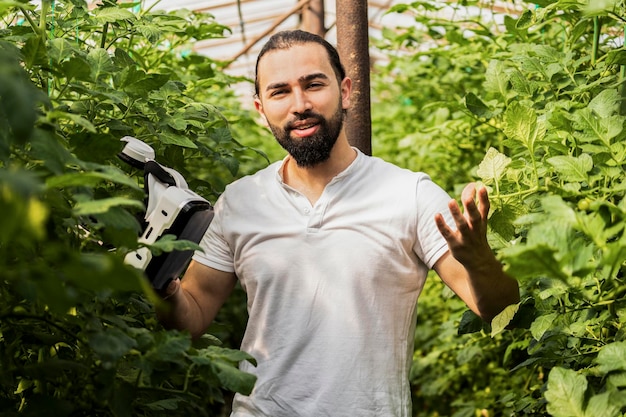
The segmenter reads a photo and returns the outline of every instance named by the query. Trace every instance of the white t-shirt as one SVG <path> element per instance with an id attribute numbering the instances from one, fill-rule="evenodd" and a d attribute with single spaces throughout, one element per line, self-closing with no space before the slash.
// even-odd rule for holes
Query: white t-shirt
<path id="1" fill-rule="evenodd" d="M 450 197 L 425 174 L 412 172 L 359 152 L 355 161 L 328 184 L 316 204 L 312 206 L 306 197 L 283 183 L 280 175 L 282 163 L 278 162 L 255 174 L 230 184 L 215 205 L 215 217 L 201 244 L 206 252 L 193 255 L 196 261 L 219 270 L 235 272 L 247 294 L 249 319 L 241 347 L 258 361 L 257 368 L 245 361 L 241 369 L 259 377 L 250 396 L 235 395 L 232 417 L 356 417 L 408 417 L 412 414 L 408 374 L 412 360 L 417 298 L 422 289 L 428 270 L 448 249 L 434 222 L 435 213 L 442 213 L 452 226 L 447 206 Z"/>

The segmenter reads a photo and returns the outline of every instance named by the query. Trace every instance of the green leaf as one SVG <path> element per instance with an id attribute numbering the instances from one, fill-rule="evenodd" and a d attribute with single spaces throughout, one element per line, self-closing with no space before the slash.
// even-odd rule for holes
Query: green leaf
<path id="1" fill-rule="evenodd" d="M 537 341 L 541 340 L 546 331 L 554 326 L 554 320 L 558 317 L 558 313 L 549 313 L 540 316 L 534 320 L 530 327 L 531 334 Z"/>
<path id="2" fill-rule="evenodd" d="M 485 321 L 479 316 L 470 310 L 466 310 L 463 314 L 460 321 L 457 332 L 459 335 L 479 332 L 485 327 Z"/>
<path id="3" fill-rule="evenodd" d="M 21 7 L 27 10 L 32 10 L 36 7 L 34 6 L 36 5 L 26 4 L 22 1 L 5 0 L 1 0 L 3 1 L 0 1 L 0 14 L 17 7 Z"/>
<path id="4" fill-rule="evenodd" d="M 233 156 L 227 155 L 218 158 L 220 162 L 222 162 L 227 168 L 231 174 L 231 175 L 235 176 L 237 173 L 239 169 L 239 160 Z"/>
<path id="5" fill-rule="evenodd" d="M 146 357 L 152 360 L 166 362 L 171 362 L 184 364 L 187 353 L 191 346 L 191 340 L 189 336 L 183 333 L 171 332 L 163 335 L 164 339 L 159 341 L 157 345 L 146 354 Z"/>
<path id="6" fill-rule="evenodd" d="M 614 10 L 617 4 L 617 0 L 594 0 L 588 2 L 583 9 L 583 14 L 588 17 L 597 16 L 603 16 L 608 15 L 608 13 Z"/>
<path id="7" fill-rule="evenodd" d="M 514 69 L 509 76 L 509 80 L 515 92 L 527 97 L 532 97 L 538 87 L 537 83 L 528 79 L 520 70 Z"/>
<path id="8" fill-rule="evenodd" d="M 114 61 L 118 67 L 133 67 L 137 65 L 137 64 L 129 54 L 127 51 L 120 47 L 116 47 L 114 54 Z"/>
<path id="9" fill-rule="evenodd" d="M 555 219 L 561 220 L 569 224 L 575 224 L 577 220 L 575 211 L 559 196 L 553 195 L 549 195 L 541 198 L 541 205 L 544 212 L 549 216 L 545 219 L 549 222 Z"/>
<path id="10" fill-rule="evenodd" d="M 135 26 L 135 27 L 148 41 L 152 43 L 156 43 L 160 37 L 162 33 L 160 27 L 154 24 L 140 24 Z"/>
<path id="11" fill-rule="evenodd" d="M 624 415 L 620 411 L 621 407 L 626 403 L 623 393 L 615 391 L 608 391 L 592 396 L 590 399 L 585 410 L 585 417 L 620 417 Z"/>
<path id="12" fill-rule="evenodd" d="M 79 115 L 63 111 L 58 110 L 54 110 L 47 113 L 47 118 L 50 120 L 66 119 L 85 129 L 87 132 L 95 133 L 96 129 L 94 125 L 88 120 Z"/>
<path id="13" fill-rule="evenodd" d="M 256 366 L 256 362 L 252 356 L 242 351 L 215 346 L 211 346 L 200 351 L 201 355 L 197 357 L 192 357 L 191 360 L 196 363 L 207 364 L 212 368 L 223 386 L 232 391 L 241 393 L 245 395 L 249 395 L 253 388 L 256 380 L 256 376 L 242 371 L 238 369 L 238 363 L 242 361 L 248 361 Z"/>
<path id="14" fill-rule="evenodd" d="M 174 411 L 179 409 L 179 404 L 184 400 L 177 398 L 167 398 L 169 399 L 164 399 L 156 401 L 146 404 L 146 408 L 147 406 L 150 410 L 159 411 L 163 411 L 165 410 Z"/>
<path id="15" fill-rule="evenodd" d="M 90 335 L 89 340 L 89 344 L 102 360 L 108 362 L 114 362 L 118 360 L 136 346 L 135 340 L 117 328 L 105 328 L 104 330 Z"/>
<path id="16" fill-rule="evenodd" d="M 608 66 L 609 65 L 626 65 L 626 50 L 622 49 L 615 49 L 617 50 L 612 50 L 607 53 L 607 58 L 606 58 Z"/>
<path id="17" fill-rule="evenodd" d="M 73 45 L 67 40 L 63 38 L 56 38 L 49 41 L 49 47 L 48 54 L 51 59 L 55 62 L 61 62 L 71 57 L 76 51 Z"/>
<path id="18" fill-rule="evenodd" d="M 28 79 L 25 72 L 17 62 L 11 62 L 0 47 L 0 160 L 6 160 L 9 156 L 9 143 L 24 144 L 31 138 L 37 117 L 36 108 L 39 102 L 47 99 Z"/>
<path id="19" fill-rule="evenodd" d="M 593 162 L 592 157 L 588 154 L 584 153 L 577 157 L 566 155 L 559 155 L 546 159 L 555 169 L 559 173 L 561 178 L 565 181 L 580 182 L 585 182 L 589 180 L 588 172 L 592 170 L 593 166 Z"/>
<path id="20" fill-rule="evenodd" d="M 191 140 L 187 136 L 181 135 L 166 132 L 162 132 L 158 135 L 159 139 L 162 143 L 175 145 L 183 147 L 197 149 L 197 145 Z"/>
<path id="21" fill-rule="evenodd" d="M 31 69 L 36 66 L 40 66 L 47 65 L 47 60 L 48 60 L 46 47 L 44 43 L 40 37 L 30 37 L 26 42 L 22 48 L 21 51 L 23 55 L 24 63 L 27 69 Z"/>
<path id="22" fill-rule="evenodd" d="M 74 80 L 92 81 L 91 76 L 91 70 L 90 65 L 85 57 L 81 56 L 72 56 L 67 60 L 62 62 L 61 67 L 62 71 L 65 76 L 69 80 L 76 79 Z"/>
<path id="23" fill-rule="evenodd" d="M 171 234 L 167 234 L 162 236 L 155 242 L 149 245 L 148 245 L 150 249 L 155 255 L 159 255 L 163 252 L 171 252 L 175 250 L 181 251 L 192 250 L 203 250 L 198 244 L 188 240 L 177 240 L 176 236 Z"/>
<path id="24" fill-rule="evenodd" d="M 607 89 L 601 91 L 597 96 L 592 99 L 587 107 L 601 118 L 606 118 L 611 116 L 618 112 L 619 110 L 622 99 L 619 92 L 615 89 Z"/>
<path id="25" fill-rule="evenodd" d="M 516 303 L 508 306 L 497 315 L 493 319 L 491 323 L 492 328 L 491 335 L 492 339 L 494 337 L 506 329 L 506 327 L 510 324 L 520 307 L 520 303 Z"/>
<path id="26" fill-rule="evenodd" d="M 44 161 L 45 166 L 53 173 L 58 174 L 62 173 L 65 169 L 65 166 L 69 164 L 77 164 L 78 162 L 76 158 L 64 145 L 60 143 L 55 136 L 51 136 L 47 135 L 34 135 L 32 139 L 32 157 Z"/>
<path id="27" fill-rule="evenodd" d="M 517 102 L 513 102 L 505 112 L 504 125 L 504 132 L 509 138 L 514 139 L 522 143 L 527 148 L 529 153 L 534 154 L 536 144 L 544 138 L 546 129 L 543 122 L 538 121 L 536 111 L 528 105 Z"/>
<path id="28" fill-rule="evenodd" d="M 480 118 L 484 118 L 489 119 L 493 117 L 493 113 L 485 103 L 477 96 L 471 92 L 466 95 L 464 99 L 466 108 L 475 115 Z"/>
<path id="29" fill-rule="evenodd" d="M 108 211 L 111 207 L 122 206 L 134 207 L 140 209 L 144 209 L 143 203 L 133 199 L 122 197 L 112 197 L 103 199 L 86 201 L 77 203 L 74 208 L 74 214 L 79 216 L 104 213 Z"/>
<path id="30" fill-rule="evenodd" d="M 121 184 L 138 190 L 141 189 L 135 180 L 131 179 L 122 172 L 115 168 L 111 167 L 112 168 L 107 168 L 102 171 L 91 171 L 71 173 L 49 177 L 46 182 L 46 186 L 50 188 L 59 188 L 77 186 L 94 186 L 105 181 Z"/>
<path id="31" fill-rule="evenodd" d="M 506 271 L 518 280 L 528 278 L 547 277 L 551 277 L 563 279 L 567 278 L 561 269 L 559 263 L 555 258 L 556 249 L 543 244 L 538 244 L 531 246 L 512 246 L 501 250 L 500 252 L 504 259 Z"/>
<path id="32" fill-rule="evenodd" d="M 92 215 L 95 221 L 95 227 L 100 231 L 102 240 L 115 247 L 133 248 L 137 247 L 137 236 L 141 235 L 142 230 L 137 216 L 132 214 L 127 210 L 121 207 L 111 207 L 106 213 L 96 214 Z"/>
<path id="33" fill-rule="evenodd" d="M 534 13 L 530 10 L 525 10 L 517 21 L 516 23 L 516 27 L 518 30 L 523 29 L 527 29 L 529 28 L 536 23 Z"/>
<path id="34" fill-rule="evenodd" d="M 507 167 L 511 162 L 511 159 L 494 148 L 490 147 L 482 161 L 480 163 L 476 174 L 481 178 L 481 180 L 487 184 L 490 184 L 491 182 L 500 180 L 504 174 Z"/>
<path id="35" fill-rule="evenodd" d="M 548 379 L 547 390 L 545 393 L 545 397 L 548 402 L 547 411 L 554 417 L 584 417 L 585 415 L 583 407 L 584 397 L 587 386 L 587 381 L 585 376 L 578 374 L 572 370 L 559 367 L 555 367 L 550 372 Z"/>
<path id="36" fill-rule="evenodd" d="M 505 66 L 503 62 L 499 60 L 491 60 L 488 65 L 485 75 L 486 79 L 484 85 L 485 90 L 489 92 L 497 93 L 503 98 L 507 98 L 509 77 L 505 70 Z"/>
<path id="37" fill-rule="evenodd" d="M 214 128 L 210 135 L 211 139 L 215 140 L 218 143 L 227 143 L 233 141 L 233 138 L 230 131 L 227 127 Z M 212 113 L 216 111 L 210 107 L 209 106 L 209 110 L 212 110 Z"/>
<path id="38" fill-rule="evenodd" d="M 146 74 L 146 75 L 136 80 L 132 83 L 125 86 L 124 90 L 129 93 L 141 94 L 145 94 L 155 90 L 159 89 L 167 83 L 171 77 L 170 75 L 166 74 Z"/>
<path id="39" fill-rule="evenodd" d="M 112 59 L 108 52 L 104 49 L 100 48 L 94 48 L 89 52 L 87 56 L 87 60 L 91 69 L 91 74 L 94 80 L 98 80 L 101 76 L 109 73 L 115 69 Z"/>
<path id="40" fill-rule="evenodd" d="M 214 367 L 221 384 L 227 389 L 247 395 L 251 393 L 256 381 L 256 376 L 245 372 L 243 372 L 231 364 L 216 360 L 213 364 Z"/>
<path id="41" fill-rule="evenodd" d="M 96 20 L 101 23 L 113 23 L 118 21 L 127 20 L 136 20 L 135 15 L 130 11 L 122 8 L 116 7 L 101 7 L 94 10 L 94 16 Z"/>
<path id="42" fill-rule="evenodd" d="M 552 76 L 560 70 L 561 68 L 559 64 L 551 63 L 549 64 L 544 61 L 537 58 L 533 56 L 523 56 L 518 59 L 521 61 L 522 71 L 526 73 L 528 77 L 531 74 L 535 74 L 539 77 L 542 82 L 551 81 Z"/>
<path id="43" fill-rule="evenodd" d="M 626 372 L 621 372 L 617 373 L 612 373 L 608 376 L 607 381 L 607 385 L 611 387 L 618 388 L 625 388 L 626 386 Z"/>
<path id="44" fill-rule="evenodd" d="M 186 129 L 188 124 L 186 119 L 182 117 L 174 117 L 167 115 L 162 122 L 163 123 L 175 130 L 182 131 Z"/>
<path id="45" fill-rule="evenodd" d="M 459 351 L 456 357 L 456 361 L 459 365 L 463 365 L 468 364 L 475 360 L 479 360 L 484 353 L 482 348 L 478 346 L 474 345 L 470 345 L 465 347 Z"/>
<path id="46" fill-rule="evenodd" d="M 130 267 L 124 263 L 121 257 L 108 253 L 81 253 L 76 261 L 64 266 L 63 271 L 64 276 L 76 286 L 85 289 L 92 291 L 100 291 L 105 290 L 109 291 L 134 292 L 142 291 L 145 279 L 139 274 L 135 268 Z"/>
<path id="47" fill-rule="evenodd" d="M 571 117 L 573 119 L 575 128 L 579 131 L 575 133 L 576 137 L 585 142 L 593 142 L 600 141 L 606 148 L 610 149 L 612 140 L 622 132 L 625 118 L 623 116 L 615 115 L 608 117 L 602 117 L 598 116 L 589 108 L 583 108 L 573 113 Z"/>
<path id="48" fill-rule="evenodd" d="M 601 349 L 595 361 L 598 365 L 599 371 L 604 374 L 617 370 L 626 371 L 626 341 L 621 341 L 608 344 Z"/>

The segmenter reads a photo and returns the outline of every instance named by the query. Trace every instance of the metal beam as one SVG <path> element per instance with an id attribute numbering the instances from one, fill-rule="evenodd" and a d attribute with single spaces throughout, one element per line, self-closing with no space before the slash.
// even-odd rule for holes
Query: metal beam
<path id="1" fill-rule="evenodd" d="M 298 12 L 312 0 L 300 0 L 294 7 L 287 12 L 277 18 L 270 27 L 265 30 L 251 41 L 241 50 L 236 54 L 229 60 L 231 63 L 241 56 L 247 53 L 253 46 L 259 42 L 265 37 L 269 35 L 282 23 L 294 14 Z"/>
<path id="2" fill-rule="evenodd" d="M 367 0 L 336 0 L 337 32 L 337 47 L 348 75 L 352 80 L 352 92 L 351 105 L 346 122 L 346 129 L 350 143 L 368 155 L 372 155 L 371 136 L 370 83 L 370 69 Z"/>
<path id="3" fill-rule="evenodd" d="M 324 14 L 325 11 L 324 6 L 324 0 L 311 0 L 306 7 L 302 8 L 302 29 L 320 36 L 325 37 L 326 33 Z"/>

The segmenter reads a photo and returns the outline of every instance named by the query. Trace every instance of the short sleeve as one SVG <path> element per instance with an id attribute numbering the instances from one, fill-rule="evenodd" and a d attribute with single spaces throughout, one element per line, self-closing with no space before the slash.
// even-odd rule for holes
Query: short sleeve
<path id="1" fill-rule="evenodd" d="M 454 229 L 456 226 L 448 207 L 448 202 L 452 199 L 441 187 L 434 183 L 428 175 L 423 174 L 417 182 L 416 189 L 417 229 L 417 237 L 414 251 L 431 270 L 434 265 L 448 250 L 448 246 L 446 241 L 441 234 L 436 225 L 434 218 L 437 213 L 441 213 L 449 226 Z"/>
<path id="2" fill-rule="evenodd" d="M 234 272 L 234 268 L 233 253 L 229 244 L 224 237 L 223 228 L 228 213 L 226 192 L 218 198 L 214 208 L 215 214 L 210 225 L 199 244 L 204 251 L 196 251 L 193 256 L 193 260 L 215 269 L 226 272 Z"/>

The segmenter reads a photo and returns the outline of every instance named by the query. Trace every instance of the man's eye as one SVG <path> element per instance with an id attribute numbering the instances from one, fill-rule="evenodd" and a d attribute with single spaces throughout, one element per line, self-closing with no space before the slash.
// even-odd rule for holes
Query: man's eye
<path id="1" fill-rule="evenodd" d="M 323 83 L 317 82 L 315 82 L 310 84 L 309 83 L 308 88 L 312 89 L 319 88 L 321 88 L 323 85 Z"/>
<path id="2" fill-rule="evenodd" d="M 284 90 L 275 90 L 270 93 L 271 98 L 272 97 L 279 96 L 284 94 L 287 92 Z"/>

